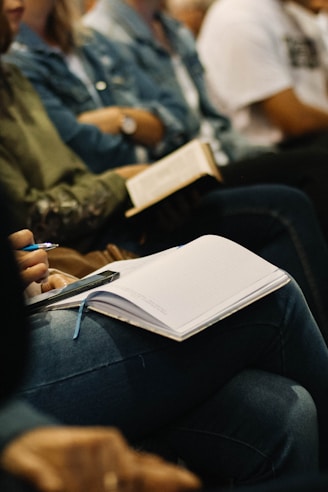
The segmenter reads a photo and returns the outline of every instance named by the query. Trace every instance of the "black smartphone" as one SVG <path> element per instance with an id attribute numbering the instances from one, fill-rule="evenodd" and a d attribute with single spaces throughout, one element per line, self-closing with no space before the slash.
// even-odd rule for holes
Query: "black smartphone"
<path id="1" fill-rule="evenodd" d="M 47 292 L 36 296 L 26 301 L 26 305 L 29 313 L 40 310 L 54 303 L 84 292 L 107 283 L 111 282 L 119 277 L 119 272 L 108 270 L 104 271 L 76 281 L 69 284 L 65 287 Z"/>

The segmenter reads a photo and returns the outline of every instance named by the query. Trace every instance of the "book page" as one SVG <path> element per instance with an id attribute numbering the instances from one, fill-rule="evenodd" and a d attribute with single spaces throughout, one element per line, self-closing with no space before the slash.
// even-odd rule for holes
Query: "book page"
<path id="1" fill-rule="evenodd" d="M 141 308 L 175 330 L 188 324 L 199 323 L 201 319 L 206 319 L 210 316 L 229 306 L 234 310 L 234 305 L 240 298 L 244 298 L 271 282 L 272 276 L 275 278 L 277 271 L 279 277 L 286 274 L 275 266 L 237 244 L 219 236 L 205 236 L 187 244 L 161 260 L 145 266 L 141 269 L 111 284 L 110 291 L 136 304 Z"/>
<path id="2" fill-rule="evenodd" d="M 135 207 L 140 207 L 164 195 L 171 190 L 175 190 L 186 183 L 190 183 L 194 179 L 206 174 L 215 175 L 215 169 L 209 164 L 210 154 L 203 149 L 206 145 L 199 140 L 194 140 L 162 159 L 152 164 L 149 168 L 128 180 L 126 184 L 130 197 Z"/>
<path id="3" fill-rule="evenodd" d="M 102 311 L 112 315 L 115 310 L 121 313 L 120 318 L 139 326 L 151 328 L 147 322 L 146 317 L 157 319 L 156 326 L 163 326 L 163 334 L 171 332 L 179 336 L 196 330 L 226 316 L 270 292 L 287 282 L 289 278 L 285 272 L 243 247 L 223 237 L 207 235 L 199 238 L 181 247 L 171 250 L 168 254 L 160 255 L 135 270 L 122 273 L 120 279 L 104 286 L 94 299 L 95 303 L 103 302 Z M 74 301 L 78 304 L 85 296 L 76 296 Z M 63 306 L 64 302 L 57 304 Z"/>

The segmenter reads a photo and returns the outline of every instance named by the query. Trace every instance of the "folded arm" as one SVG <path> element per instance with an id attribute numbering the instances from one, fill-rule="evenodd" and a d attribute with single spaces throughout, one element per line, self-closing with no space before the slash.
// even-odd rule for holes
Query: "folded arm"
<path id="1" fill-rule="evenodd" d="M 303 134 L 320 131 L 328 129 L 328 113 L 305 103 L 300 100 L 292 89 L 286 89 L 266 99 L 259 103 L 267 117 L 281 129 L 286 136 L 299 136 Z"/>

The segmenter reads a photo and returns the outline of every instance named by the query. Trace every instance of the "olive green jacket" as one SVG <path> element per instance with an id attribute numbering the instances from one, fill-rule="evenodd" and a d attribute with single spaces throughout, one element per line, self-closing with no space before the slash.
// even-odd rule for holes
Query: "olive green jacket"
<path id="1" fill-rule="evenodd" d="M 91 173 L 83 162 L 63 143 L 49 119 L 37 94 L 28 81 L 15 66 L 7 64 L 6 70 L 9 89 L 4 83 L 0 83 L 0 180 L 5 186 L 12 197 L 15 210 L 13 211 L 17 226 L 30 228 L 34 233 L 37 241 L 49 240 L 72 245 L 92 232 L 100 228 L 108 219 L 128 199 L 124 179 L 114 172 L 110 171 L 97 175 Z"/>

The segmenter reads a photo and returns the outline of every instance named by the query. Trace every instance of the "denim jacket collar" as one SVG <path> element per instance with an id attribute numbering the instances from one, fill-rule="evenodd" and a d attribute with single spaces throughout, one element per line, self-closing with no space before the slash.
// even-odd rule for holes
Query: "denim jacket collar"
<path id="1" fill-rule="evenodd" d="M 20 45 L 22 50 L 24 46 L 27 46 L 34 51 L 39 52 L 46 54 L 60 53 L 60 50 L 58 48 L 50 46 L 35 32 L 26 24 L 23 21 L 20 26 L 19 30 L 14 40 L 15 46 Z"/>

